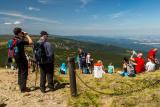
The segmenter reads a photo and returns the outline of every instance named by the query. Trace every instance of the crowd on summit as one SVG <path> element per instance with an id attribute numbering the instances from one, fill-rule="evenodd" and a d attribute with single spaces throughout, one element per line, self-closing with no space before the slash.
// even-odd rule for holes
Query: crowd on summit
<path id="1" fill-rule="evenodd" d="M 12 63 L 15 62 L 18 70 L 18 84 L 21 92 L 24 92 L 29 91 L 29 87 L 28 89 L 26 85 L 27 83 L 28 71 L 29 64 L 28 60 L 30 59 L 25 52 L 24 46 L 29 45 L 33 46 L 34 62 L 39 66 L 40 70 L 40 88 L 41 92 L 45 93 L 46 91 L 46 77 L 48 82 L 48 87 L 52 92 L 54 89 L 54 80 L 53 82 L 54 74 L 54 50 L 52 45 L 48 40 L 48 36 L 49 34 L 45 31 L 41 31 L 40 34 L 39 40 L 34 43 L 28 33 L 23 31 L 22 29 L 17 27 L 18 28 L 14 28 L 13 33 L 14 33 L 14 37 L 8 41 L 8 62 L 11 63 L 11 69 L 15 68 L 15 64 Z M 116 70 L 113 63 L 112 62 L 107 66 L 109 67 L 105 67 L 102 60 L 99 60 L 95 61 L 92 56 L 90 52 L 85 52 L 83 49 L 79 48 L 78 51 L 77 55 L 75 58 L 75 64 L 76 62 L 81 74 L 92 74 L 96 78 L 102 78 L 104 73 L 112 74 L 117 73 L 122 76 L 131 77 L 135 77 L 136 75 L 137 74 L 147 72 L 154 71 L 159 68 L 158 67 L 159 63 L 157 59 L 156 54 L 159 50 L 156 48 L 151 49 L 148 53 L 148 55 L 145 59 L 143 53 L 134 51 L 135 50 L 129 51 L 132 55 L 129 57 L 124 57 L 122 62 L 122 66 L 123 70 Z M 59 73 L 62 74 L 67 74 L 67 64 L 63 62 L 59 69 Z"/>

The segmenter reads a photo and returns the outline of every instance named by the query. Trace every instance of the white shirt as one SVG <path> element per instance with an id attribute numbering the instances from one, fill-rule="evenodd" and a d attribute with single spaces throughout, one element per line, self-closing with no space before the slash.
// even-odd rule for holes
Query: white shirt
<path id="1" fill-rule="evenodd" d="M 147 62 L 146 65 L 146 71 L 154 71 L 155 69 L 155 64 L 152 62 Z"/>
<path id="2" fill-rule="evenodd" d="M 101 66 L 94 66 L 94 71 L 93 69 L 94 75 L 94 77 L 97 78 L 102 78 L 102 74 L 104 74 L 105 73 L 102 68 L 104 67 Z"/>
<path id="3" fill-rule="evenodd" d="M 88 55 L 86 57 L 86 63 L 91 63 L 90 58 L 92 56 Z"/>

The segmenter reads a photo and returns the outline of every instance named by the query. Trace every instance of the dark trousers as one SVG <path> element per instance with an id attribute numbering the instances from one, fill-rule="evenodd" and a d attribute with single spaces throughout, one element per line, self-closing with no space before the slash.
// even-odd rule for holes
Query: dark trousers
<path id="1" fill-rule="evenodd" d="M 27 79 L 28 73 L 28 64 L 27 59 L 23 59 L 23 60 L 16 61 L 18 69 L 18 85 L 20 86 L 20 90 L 25 90 L 26 88 Z"/>
<path id="2" fill-rule="evenodd" d="M 48 81 L 48 87 L 50 87 L 48 88 L 53 87 L 53 80 L 54 68 L 54 64 L 52 63 L 48 63 L 46 64 L 40 64 L 40 87 L 41 89 L 45 89 L 46 80 L 46 76 Z"/>

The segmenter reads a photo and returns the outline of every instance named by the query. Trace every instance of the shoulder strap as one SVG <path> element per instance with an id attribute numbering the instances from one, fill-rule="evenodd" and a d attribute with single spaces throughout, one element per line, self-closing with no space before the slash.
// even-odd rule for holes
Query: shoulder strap
<path id="1" fill-rule="evenodd" d="M 15 37 L 11 40 L 13 40 L 12 49 L 15 45 L 16 47 L 17 41 L 18 40 L 20 39 Z"/>

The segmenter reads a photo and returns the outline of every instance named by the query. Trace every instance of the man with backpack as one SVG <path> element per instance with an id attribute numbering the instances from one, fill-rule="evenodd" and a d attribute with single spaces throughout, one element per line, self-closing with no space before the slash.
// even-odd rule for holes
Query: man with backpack
<path id="1" fill-rule="evenodd" d="M 42 93 L 43 93 L 47 92 L 45 91 L 46 87 L 45 88 L 46 80 L 46 75 L 47 77 L 48 83 L 48 87 L 50 90 L 54 90 L 53 78 L 54 70 L 54 54 L 52 44 L 47 41 L 48 39 L 48 33 L 45 31 L 41 31 L 40 36 L 39 42 L 38 40 L 37 43 L 34 44 L 34 50 L 36 61 L 40 67 L 40 89 Z"/>
<path id="2" fill-rule="evenodd" d="M 28 34 L 29 33 L 23 32 L 21 28 L 15 27 L 17 28 L 14 28 L 13 32 L 15 36 L 14 37 L 12 40 L 13 40 L 13 44 L 12 42 L 10 49 L 11 48 L 10 50 L 12 51 L 12 54 L 15 59 L 16 65 L 17 63 L 18 71 L 18 84 L 21 92 L 25 92 L 30 90 L 26 87 L 27 78 L 28 74 L 28 63 L 25 55 L 24 46 L 27 45 L 31 45 L 33 43 L 32 40 Z"/>

